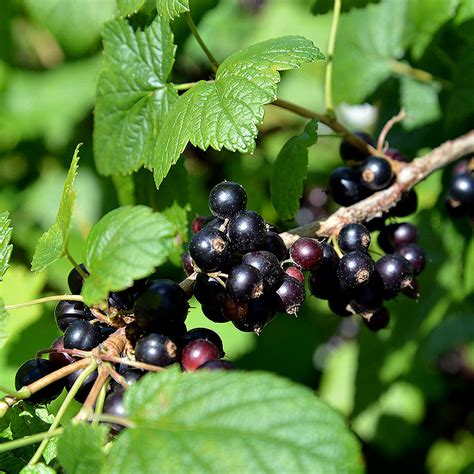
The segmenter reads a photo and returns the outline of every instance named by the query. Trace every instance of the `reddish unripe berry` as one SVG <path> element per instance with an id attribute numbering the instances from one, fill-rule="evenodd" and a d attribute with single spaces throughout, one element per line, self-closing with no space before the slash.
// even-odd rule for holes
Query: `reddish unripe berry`
<path id="1" fill-rule="evenodd" d="M 290 257 L 301 269 L 310 271 L 318 267 L 322 260 L 323 256 L 323 250 L 321 245 L 317 240 L 306 237 L 301 237 L 290 247 Z"/>
<path id="2" fill-rule="evenodd" d="M 215 345 L 208 341 L 203 339 L 196 339 L 187 344 L 182 351 L 181 362 L 185 371 L 194 371 L 205 363 L 211 360 L 218 359 L 219 357 L 219 350 Z"/>
<path id="3" fill-rule="evenodd" d="M 302 283 L 304 283 L 305 279 L 303 272 L 301 270 L 294 266 L 290 266 L 284 269 L 285 273 L 291 277 L 294 278 Z"/>

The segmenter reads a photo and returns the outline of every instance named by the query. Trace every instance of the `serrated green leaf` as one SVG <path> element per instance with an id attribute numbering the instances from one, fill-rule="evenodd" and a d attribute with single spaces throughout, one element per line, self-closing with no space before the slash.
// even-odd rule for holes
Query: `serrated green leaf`
<path id="1" fill-rule="evenodd" d="M 117 0 L 117 8 L 119 15 L 123 17 L 126 16 L 130 16 L 135 13 L 139 11 L 143 6 L 145 4 L 145 0 Z"/>
<path id="2" fill-rule="evenodd" d="M 6 271 L 9 267 L 9 263 L 13 247 L 10 243 L 11 238 L 13 229 L 10 225 L 9 212 L 8 211 L 0 212 L 0 281 L 2 281 Z"/>
<path id="3" fill-rule="evenodd" d="M 2 349 L 6 342 L 8 335 L 7 330 L 8 316 L 8 312 L 6 311 L 4 303 L 2 298 L 0 298 L 0 349 Z"/>
<path id="4" fill-rule="evenodd" d="M 360 103 L 381 83 L 392 74 L 393 61 L 403 57 L 404 23 L 400 18 L 405 18 L 406 6 L 406 0 L 389 0 L 382 3 L 370 5 L 363 9 L 358 9 L 341 16 L 336 42 L 334 57 L 333 93 L 336 102 Z"/>
<path id="5" fill-rule="evenodd" d="M 94 426 L 83 423 L 78 424 L 70 424 L 65 428 L 64 432 L 58 441 L 58 461 L 68 474 L 82 474 L 99 473 L 103 467 L 105 462 L 105 455 L 102 448 L 106 441 L 107 429 L 105 426 Z"/>
<path id="6" fill-rule="evenodd" d="M 317 142 L 317 134 L 318 122 L 312 119 L 305 127 L 304 131 L 301 134 L 291 138 L 284 144 L 273 166 L 273 174 L 270 188 L 271 192 L 272 204 L 282 220 L 291 220 L 300 207 L 300 200 L 303 194 L 304 188 L 303 184 L 307 174 L 308 158 L 308 148 Z"/>
<path id="7" fill-rule="evenodd" d="M 204 150 L 210 146 L 217 150 L 224 148 L 228 150 L 253 153 L 255 146 L 255 139 L 258 133 L 257 124 L 262 122 L 264 114 L 264 105 L 275 100 L 280 76 L 278 71 L 296 68 L 302 64 L 324 58 L 319 49 L 315 47 L 311 41 L 299 36 L 286 36 L 255 44 L 228 57 L 220 66 L 216 74 L 216 80 L 212 82 L 201 81 L 181 96 L 166 116 L 158 137 L 152 163 L 147 163 L 153 167 L 156 185 L 159 186 L 171 167 L 177 160 L 188 142 Z"/>
<path id="8" fill-rule="evenodd" d="M 124 431 L 118 438 L 110 453 L 105 472 L 116 474 L 135 472 L 147 473 L 164 472 L 201 472 L 206 473 L 239 472 L 272 472 L 357 473 L 363 470 L 358 443 L 341 416 L 317 399 L 311 390 L 271 374 L 235 372 L 231 373 L 180 373 L 171 369 L 159 374 L 149 374 L 127 391 L 125 398 L 127 416 L 135 423 L 135 427 Z"/>
<path id="9" fill-rule="evenodd" d="M 42 235 L 37 244 L 33 258 L 31 270 L 37 272 L 41 271 L 65 255 L 67 248 L 67 243 L 70 229 L 73 210 L 76 193 L 73 188 L 75 178 L 77 174 L 79 155 L 79 149 L 82 144 L 79 144 L 75 150 L 66 179 L 55 223 L 51 226 L 49 230 Z"/>
<path id="10" fill-rule="evenodd" d="M 180 15 L 181 13 L 189 11 L 189 0 L 156 0 L 156 8 L 159 14 L 171 19 Z"/>
<path id="11" fill-rule="evenodd" d="M 141 31 L 136 31 L 123 19 L 116 19 L 106 24 L 103 34 L 104 42 L 104 64 L 98 80 L 95 112 L 94 143 L 94 153 L 96 165 L 99 172 L 104 175 L 119 174 L 128 174 L 139 169 L 152 153 L 164 116 L 175 101 L 177 96 L 174 86 L 166 81 L 173 67 L 175 50 L 172 33 L 167 19 L 157 16 L 151 25 Z"/>
<path id="12" fill-rule="evenodd" d="M 345 0 L 341 2 L 341 12 L 346 12 L 351 10 L 355 8 L 362 8 L 366 7 L 369 3 L 379 3 L 381 0 Z M 334 6 L 334 0 L 315 0 L 313 5 L 311 11 L 314 15 L 325 14 L 332 10 Z"/>
<path id="13" fill-rule="evenodd" d="M 28 465 L 23 468 L 20 472 L 20 474 L 55 474 L 56 472 L 54 469 L 42 463 L 38 463 L 34 465 Z"/>
<path id="14" fill-rule="evenodd" d="M 119 291 L 131 286 L 134 280 L 146 277 L 152 273 L 154 268 L 162 264 L 168 256 L 171 243 L 174 238 L 174 227 L 163 214 L 153 213 L 151 209 L 145 206 L 126 206 L 114 210 L 105 215 L 92 229 L 88 237 L 86 245 L 86 266 L 90 273 L 83 286 L 82 294 L 87 304 L 96 303 L 105 298 L 109 291 Z"/>

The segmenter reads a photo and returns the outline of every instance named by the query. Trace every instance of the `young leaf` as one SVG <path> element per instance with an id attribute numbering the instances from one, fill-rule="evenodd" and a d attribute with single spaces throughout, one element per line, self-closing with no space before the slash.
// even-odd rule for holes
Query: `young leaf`
<path id="1" fill-rule="evenodd" d="M 60 204 L 55 224 L 53 224 L 47 232 L 42 235 L 37 244 L 32 263 L 31 271 L 41 271 L 65 255 L 76 193 L 73 189 L 74 180 L 77 173 L 79 157 L 79 149 L 82 144 L 79 144 L 76 148 L 66 179 Z"/>
<path id="2" fill-rule="evenodd" d="M 316 143 L 318 123 L 316 120 L 311 120 L 305 127 L 303 133 L 289 139 L 285 144 L 279 153 L 273 167 L 273 174 L 271 182 L 271 193 L 272 203 L 278 214 L 284 220 L 291 220 L 300 207 L 300 200 L 303 194 L 304 188 L 303 184 L 307 174 L 308 158 L 308 148 Z"/>
<path id="3" fill-rule="evenodd" d="M 8 335 L 7 331 L 8 313 L 5 308 L 5 306 L 2 298 L 0 298 L 0 349 L 5 345 Z"/>
<path id="4" fill-rule="evenodd" d="M 87 239 L 85 265 L 90 273 L 83 286 L 82 294 L 87 304 L 95 303 L 105 298 L 109 291 L 118 291 L 131 286 L 134 280 L 146 277 L 153 272 L 154 268 L 162 264 L 167 258 L 171 243 L 174 238 L 174 227 L 163 214 L 153 213 L 151 209 L 145 206 L 126 206 L 114 210 L 105 215 L 92 229 Z"/>
<path id="5" fill-rule="evenodd" d="M 370 3 L 379 3 L 381 0 L 345 0 L 341 2 L 341 11 L 345 12 L 349 11 L 354 8 L 362 8 L 366 7 Z M 315 0 L 311 10 L 314 15 L 325 14 L 332 10 L 334 6 L 334 0 Z"/>
<path id="6" fill-rule="evenodd" d="M 189 11 L 189 0 L 156 0 L 156 7 L 159 14 L 171 19 L 180 15 L 181 13 Z"/>
<path id="7" fill-rule="evenodd" d="M 38 463 L 34 465 L 26 465 L 20 472 L 20 474 L 55 474 L 56 472 L 53 468 L 42 463 Z"/>
<path id="8" fill-rule="evenodd" d="M 80 474 L 99 473 L 104 465 L 105 459 L 105 455 L 102 448 L 106 441 L 107 429 L 105 426 L 93 426 L 83 423 L 78 424 L 69 424 L 65 429 L 63 434 L 58 441 L 58 460 L 61 465 L 68 474 Z"/>
<path id="9" fill-rule="evenodd" d="M 236 472 L 348 472 L 355 473 L 363 471 L 358 443 L 341 416 L 317 399 L 311 390 L 276 376 L 264 373 L 223 372 L 179 373 L 171 369 L 159 374 L 150 374 L 128 390 L 125 396 L 127 417 L 135 423 L 135 427 L 124 431 L 118 438 L 110 453 L 105 472 L 117 474 L 135 472 L 204 472 L 209 473 Z"/>
<path id="10" fill-rule="evenodd" d="M 120 16 L 124 17 L 126 16 L 130 16 L 135 13 L 139 11 L 143 6 L 145 4 L 145 0 L 117 0 L 117 8 Z"/>
<path id="11" fill-rule="evenodd" d="M 10 222 L 8 210 L 0 213 L 0 281 L 2 281 L 5 273 L 9 267 L 9 262 L 13 246 L 9 243 L 11 239 L 12 233 L 12 227 L 10 227 Z"/>
<path id="12" fill-rule="evenodd" d="M 264 114 L 264 105 L 276 99 L 277 87 L 280 77 L 278 71 L 296 68 L 303 63 L 325 58 L 311 41 L 299 36 L 285 36 L 256 44 L 229 56 L 220 66 L 216 74 L 216 80 L 212 82 L 201 81 L 181 96 L 166 116 L 159 134 L 152 161 L 144 164 L 153 167 L 155 180 L 158 187 L 189 141 L 194 145 L 204 150 L 210 146 L 217 150 L 225 148 L 231 151 L 254 152 L 258 124 L 262 122 Z"/>
<path id="13" fill-rule="evenodd" d="M 173 43 L 173 36 L 167 19 L 157 16 L 151 25 L 141 31 L 136 31 L 123 19 L 116 19 L 106 24 L 103 34 L 104 44 L 104 64 L 98 80 L 94 133 L 94 154 L 98 171 L 103 175 L 120 174 L 128 174 L 140 168 L 146 158 L 153 150 L 163 118 L 178 96 L 173 85 L 167 82 L 174 62 L 175 47 Z"/>

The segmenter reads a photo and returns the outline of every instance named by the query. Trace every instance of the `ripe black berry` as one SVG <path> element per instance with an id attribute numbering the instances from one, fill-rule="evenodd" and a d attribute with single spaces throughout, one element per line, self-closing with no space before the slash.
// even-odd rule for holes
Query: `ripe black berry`
<path id="1" fill-rule="evenodd" d="M 137 324 L 145 331 L 159 331 L 164 330 L 168 331 L 173 326 L 177 327 L 183 324 L 186 318 L 189 307 L 186 294 L 182 288 L 176 282 L 166 279 L 159 279 L 151 281 L 147 288 L 141 296 L 136 299 L 134 306 L 134 313 Z"/>
<path id="2" fill-rule="evenodd" d="M 321 244 L 315 239 L 305 237 L 301 237 L 290 247 L 290 257 L 296 265 L 297 265 L 303 270 L 307 271 L 316 269 L 322 261 L 323 255 L 323 250 Z"/>
<path id="3" fill-rule="evenodd" d="M 231 242 L 233 251 L 243 254 L 257 250 L 264 244 L 267 232 L 265 223 L 262 217 L 257 213 L 253 211 L 246 211 L 237 215 L 230 220 L 227 231 Z"/>
<path id="4" fill-rule="evenodd" d="M 312 294 L 318 298 L 323 299 L 327 299 L 334 293 L 334 289 L 339 286 L 337 275 L 337 270 L 339 263 L 339 258 L 332 246 L 322 241 L 323 256 L 322 263 L 315 271 L 311 272 L 310 279 L 309 281 Z"/>
<path id="5" fill-rule="evenodd" d="M 80 294 L 82 289 L 83 283 L 83 277 L 79 273 L 75 267 L 70 272 L 67 279 L 69 288 L 72 294 Z M 83 272 L 87 275 L 89 274 L 84 264 L 80 264 L 79 266 Z"/>
<path id="6" fill-rule="evenodd" d="M 69 325 L 78 320 L 90 320 L 95 319 L 90 310 L 90 309 L 80 302 L 63 300 L 59 302 L 56 306 L 55 311 L 55 316 L 58 327 L 63 333 Z"/>
<path id="7" fill-rule="evenodd" d="M 190 252 L 185 252 L 182 257 L 182 266 L 187 276 L 189 276 L 194 273 L 193 261 L 189 253 Z"/>
<path id="8" fill-rule="evenodd" d="M 264 287 L 268 289 L 274 288 L 279 282 L 283 273 L 278 258 L 273 254 L 267 251 L 256 251 L 245 254 L 242 259 L 242 263 L 254 267 L 259 271 L 264 283 Z"/>
<path id="9" fill-rule="evenodd" d="M 413 277 L 413 270 L 409 262 L 399 255 L 390 254 L 382 257 L 376 262 L 375 269 L 380 276 L 384 285 L 385 297 L 390 297 L 395 295 L 402 289 L 410 285 Z"/>
<path id="10" fill-rule="evenodd" d="M 419 245 L 415 244 L 407 244 L 398 248 L 395 252 L 395 254 L 399 255 L 406 259 L 412 266 L 414 275 L 420 274 L 424 268 L 426 263 L 426 256 L 424 251 Z"/>
<path id="11" fill-rule="evenodd" d="M 338 244 L 340 248 L 343 252 L 349 252 L 359 250 L 357 251 L 367 252 L 369 246 L 371 241 L 370 233 L 364 225 L 356 223 L 352 223 L 344 226 L 341 230 L 338 236 Z"/>
<path id="12" fill-rule="evenodd" d="M 55 371 L 58 367 L 50 361 L 45 359 L 32 359 L 25 362 L 17 371 L 15 377 L 15 386 L 16 390 L 20 390 L 21 388 L 30 384 Z M 26 400 L 31 403 L 47 403 L 58 397 L 64 388 L 64 384 L 63 380 L 58 380 L 41 389 Z"/>
<path id="13" fill-rule="evenodd" d="M 176 344 L 169 338 L 167 336 L 155 333 L 151 333 L 140 338 L 137 342 L 135 348 L 135 357 L 138 361 L 163 367 L 171 364 L 177 361 L 178 353 Z"/>
<path id="14" fill-rule="evenodd" d="M 348 294 L 340 290 L 337 291 L 328 298 L 328 306 L 331 311 L 338 316 L 343 317 L 349 317 L 353 315 L 354 311 L 351 306 Z"/>
<path id="15" fill-rule="evenodd" d="M 402 294 L 413 300 L 418 301 L 420 296 L 420 289 L 418 280 L 414 277 L 412 281 L 409 285 L 402 289 Z"/>
<path id="16" fill-rule="evenodd" d="M 372 313 L 380 309 L 383 304 L 383 289 L 384 291 L 383 283 L 378 274 L 374 272 L 369 281 L 365 286 L 352 290 L 349 294 L 349 300 L 351 307 L 355 313 L 364 314 Z"/>
<path id="17" fill-rule="evenodd" d="M 393 178 L 393 173 L 391 165 L 385 158 L 375 156 L 371 156 L 364 161 L 360 168 L 362 183 L 368 188 L 373 191 L 384 189 L 389 186 Z"/>
<path id="18" fill-rule="evenodd" d="M 401 162 L 408 162 L 408 161 L 405 156 L 400 153 L 399 150 L 398 150 L 394 148 L 389 148 L 385 151 L 385 155 L 394 160 Z"/>
<path id="19" fill-rule="evenodd" d="M 241 303 L 246 302 L 261 295 L 263 291 L 263 281 L 262 276 L 258 270 L 252 266 L 244 264 L 240 264 L 235 266 L 230 270 L 226 284 L 226 289 L 230 297 L 236 301 Z"/>
<path id="20" fill-rule="evenodd" d="M 217 270 L 223 266 L 228 260 L 230 256 L 230 247 L 228 239 L 224 233 L 217 229 L 207 227 L 193 236 L 189 245 L 189 252 L 196 265 L 204 272 L 212 272 Z"/>
<path id="21" fill-rule="evenodd" d="M 374 313 L 368 318 L 364 318 L 364 322 L 367 327 L 373 331 L 377 331 L 383 329 L 387 327 L 390 321 L 390 313 L 386 307 L 382 307 L 381 309 Z"/>
<path id="22" fill-rule="evenodd" d="M 253 332 L 259 335 L 263 329 L 270 321 L 276 313 L 272 299 L 268 295 L 263 295 L 258 298 L 251 300 L 246 306 L 246 312 L 244 317 L 233 321 L 234 326 L 241 331 L 246 332 Z"/>
<path id="23" fill-rule="evenodd" d="M 416 212 L 418 204 L 418 200 L 416 191 L 412 188 L 409 192 L 403 193 L 401 198 L 394 207 L 390 209 L 388 215 L 395 217 L 405 217 Z"/>
<path id="24" fill-rule="evenodd" d="M 237 368 L 232 362 L 224 360 L 216 359 L 214 360 L 210 360 L 206 362 L 197 369 L 202 370 L 215 371 L 218 370 L 236 370 Z"/>
<path id="25" fill-rule="evenodd" d="M 137 369 L 131 369 L 129 368 L 121 374 L 124 380 L 129 386 L 134 384 L 146 373 Z M 125 389 L 123 386 L 114 380 L 111 380 L 111 386 L 112 390 L 117 391 Z"/>
<path id="26" fill-rule="evenodd" d="M 49 353 L 49 360 L 58 368 L 68 365 L 76 361 L 72 356 L 62 351 L 64 350 L 64 339 L 62 335 L 53 341 L 51 348 L 54 351 Z"/>
<path id="27" fill-rule="evenodd" d="M 100 330 L 96 325 L 84 320 L 77 320 L 68 326 L 64 334 L 64 348 L 69 349 L 76 349 L 85 351 L 89 351 L 96 347 L 102 340 L 102 335 Z"/>
<path id="28" fill-rule="evenodd" d="M 245 210 L 247 202 L 247 194 L 244 188 L 238 183 L 227 181 L 225 181 L 213 187 L 209 195 L 209 206 L 213 215 L 222 219 L 231 218 L 240 212 Z"/>
<path id="29" fill-rule="evenodd" d="M 456 174 L 452 180 L 449 192 L 451 201 L 453 205 L 462 207 L 466 212 L 471 213 L 474 208 L 474 177 L 468 172 L 463 172 L 465 173 Z"/>
<path id="30" fill-rule="evenodd" d="M 212 217 L 208 216 L 198 216 L 192 221 L 191 228 L 191 229 L 194 234 L 200 232 L 204 226 L 212 220 Z"/>
<path id="31" fill-rule="evenodd" d="M 111 415 L 117 417 L 125 417 L 126 413 L 123 398 L 124 394 L 123 390 L 117 390 L 108 394 L 104 401 L 103 412 L 106 414 Z M 112 430 L 118 433 L 124 429 L 124 426 L 116 423 L 112 423 L 114 424 L 110 424 Z"/>
<path id="32" fill-rule="evenodd" d="M 287 314 L 296 315 L 300 307 L 303 303 L 305 299 L 305 289 L 303 284 L 294 278 L 284 275 L 281 283 L 276 292 L 276 307 L 279 312 L 286 312 Z"/>
<path id="33" fill-rule="evenodd" d="M 209 306 L 203 305 L 202 304 L 201 309 L 206 318 L 213 322 L 218 323 L 224 323 L 229 321 L 229 319 L 224 315 L 223 311 L 223 307 L 219 306 Z"/>
<path id="34" fill-rule="evenodd" d="M 219 358 L 219 349 L 209 341 L 201 339 L 197 339 L 188 343 L 184 348 L 182 352 L 181 361 L 183 367 L 185 371 L 193 371 L 206 362 L 212 360 Z"/>
<path id="35" fill-rule="evenodd" d="M 345 255 L 340 259 L 337 271 L 337 274 L 343 288 L 356 288 L 367 284 L 374 269 L 374 263 L 368 254 L 358 251 L 354 251 Z"/>
<path id="36" fill-rule="evenodd" d="M 236 322 L 237 321 L 241 321 L 246 318 L 248 311 L 248 303 L 244 302 L 243 303 L 239 303 L 229 296 L 227 296 L 224 303 L 222 310 L 224 315 L 228 321 Z"/>
<path id="37" fill-rule="evenodd" d="M 339 152 L 341 157 L 344 161 L 355 162 L 361 162 L 368 157 L 367 153 L 361 150 L 350 143 L 347 139 L 343 139 L 340 144 L 340 148 Z M 367 143 L 373 146 L 374 144 L 372 137 L 368 134 L 364 132 L 359 131 L 353 133 Z"/>
<path id="38" fill-rule="evenodd" d="M 84 403 L 98 375 L 97 370 L 88 375 L 82 384 L 73 399 L 80 403 Z M 66 377 L 65 382 L 66 390 L 69 392 L 77 379 L 82 373 L 84 369 L 81 369 L 71 374 Z"/>
<path id="39" fill-rule="evenodd" d="M 287 259 L 289 254 L 286 246 L 283 240 L 276 232 L 272 231 L 268 231 L 264 242 L 262 245 L 262 250 L 268 251 L 276 256 L 278 260 L 282 261 Z"/>
<path id="40" fill-rule="evenodd" d="M 216 279 L 205 274 L 199 273 L 196 278 L 194 286 L 194 296 L 201 305 L 210 306 L 219 306 L 223 304 L 226 294 L 225 287 Z"/>
<path id="41" fill-rule="evenodd" d="M 332 172 L 329 179 L 329 188 L 331 196 L 336 203 L 345 206 L 349 206 L 364 199 L 370 195 L 370 190 L 361 184 L 360 171 L 344 167 L 339 167 Z"/>
<path id="42" fill-rule="evenodd" d="M 416 242 L 419 236 L 418 229 L 413 224 L 406 222 L 403 223 L 391 224 L 382 229 L 377 239 L 378 244 L 386 253 L 390 253 L 400 246 Z"/>
<path id="43" fill-rule="evenodd" d="M 223 349 L 223 345 L 222 340 L 218 334 L 212 330 L 207 328 L 199 327 L 190 330 L 183 336 L 182 341 L 183 346 L 194 340 L 200 339 L 205 340 L 211 343 L 218 348 L 219 352 L 219 357 L 224 357 L 225 353 Z"/>

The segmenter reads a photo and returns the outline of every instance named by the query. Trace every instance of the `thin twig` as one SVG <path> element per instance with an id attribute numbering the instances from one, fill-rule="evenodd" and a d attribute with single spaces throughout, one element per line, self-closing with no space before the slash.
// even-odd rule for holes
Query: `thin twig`
<path id="1" fill-rule="evenodd" d="M 328 116 L 333 117 L 335 116 L 332 98 L 332 80 L 333 64 L 333 60 L 335 45 L 336 36 L 338 25 L 341 7 L 341 0 L 334 0 L 333 16 L 329 38 L 328 49 L 328 56 L 326 68 L 325 87 L 325 94 L 326 112 Z"/>
<path id="2" fill-rule="evenodd" d="M 73 301 L 84 302 L 82 295 L 70 295 L 66 294 L 64 295 L 57 295 L 46 297 L 41 298 L 18 304 L 10 305 L 5 305 L 5 309 L 9 311 L 10 310 L 18 309 L 39 304 L 55 301 L 60 301 L 64 300 Z"/>
<path id="3" fill-rule="evenodd" d="M 0 443 L 0 453 L 1 453 L 38 443 L 45 439 L 48 440 L 51 438 L 61 435 L 64 429 L 62 428 L 55 429 L 57 430 L 38 433 L 2 443 Z"/>
<path id="4" fill-rule="evenodd" d="M 219 63 L 207 47 L 199 33 L 195 24 L 189 12 L 185 12 L 185 17 L 188 25 L 193 35 L 208 58 L 211 63 L 214 72 L 216 72 L 219 66 Z"/>
<path id="5" fill-rule="evenodd" d="M 402 108 L 399 113 L 387 121 L 382 130 L 378 138 L 377 145 L 377 151 L 383 154 L 383 150 L 386 138 L 389 132 L 397 122 L 398 123 L 402 121 L 406 118 L 406 113 L 404 108 Z"/>

